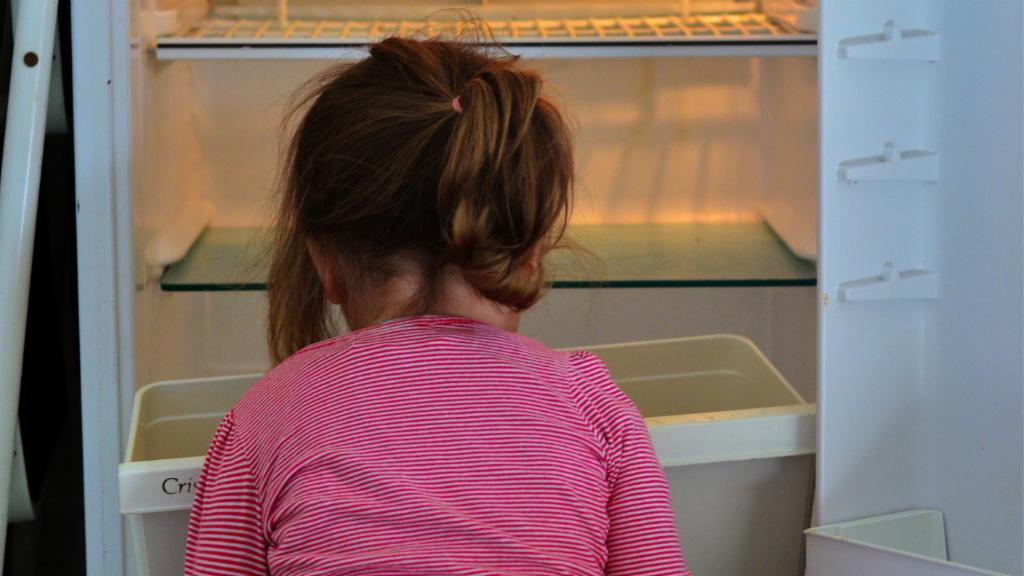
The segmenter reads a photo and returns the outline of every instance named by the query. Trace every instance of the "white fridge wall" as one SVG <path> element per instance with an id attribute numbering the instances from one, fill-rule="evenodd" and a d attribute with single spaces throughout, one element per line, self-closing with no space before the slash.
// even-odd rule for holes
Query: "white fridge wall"
<path id="1" fill-rule="evenodd" d="M 818 508 L 820 525 L 915 508 L 935 508 L 945 513 L 950 561 L 1013 574 L 1022 574 L 1022 364 L 1021 109 L 1021 6 L 1018 0 L 995 2 L 888 0 L 823 2 L 820 42 L 821 130 L 821 188 L 819 456 Z M 938 184 L 910 180 L 840 183 L 839 162 L 878 154 L 888 140 L 900 148 L 938 152 Z M 938 61 L 839 58 L 841 39 L 881 33 L 887 20 L 899 27 L 939 32 Z M 937 299 L 927 289 L 906 299 L 857 302 L 839 301 L 841 283 L 877 276 L 886 261 L 897 270 L 918 269 L 937 272 Z M 908 56 L 895 45 L 890 55 Z"/>
<path id="2" fill-rule="evenodd" d="M 1024 9 L 1020 0 L 985 1 L 983 10 L 974 2 L 943 0 L 935 3 L 944 48 L 938 100 L 938 151 L 942 160 L 942 186 L 934 208 L 934 225 L 927 240 L 934 244 L 935 266 L 942 272 L 939 300 L 925 322 L 925 358 L 922 387 L 929 440 L 924 453 L 928 501 L 943 508 L 950 558 L 965 563 L 1015 575 L 1024 573 L 1022 517 L 1022 459 L 1024 455 L 1022 335 L 1024 331 L 1024 269 L 1022 142 L 1024 94 L 1021 29 L 1024 20 Z"/>

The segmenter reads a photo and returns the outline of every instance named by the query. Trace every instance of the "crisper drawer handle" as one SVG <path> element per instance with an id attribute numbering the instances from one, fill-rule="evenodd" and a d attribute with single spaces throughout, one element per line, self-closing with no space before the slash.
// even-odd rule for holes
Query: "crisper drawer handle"
<path id="1" fill-rule="evenodd" d="M 191 508 L 198 479 L 205 458 L 201 456 L 145 462 L 128 462 L 119 465 L 120 507 L 122 514 L 132 514 L 186 510 Z"/>
<path id="2" fill-rule="evenodd" d="M 794 405 L 756 409 L 708 413 L 678 417 L 648 418 L 647 422 L 657 456 L 664 467 L 684 466 L 708 463 L 763 459 L 813 454 L 816 446 L 816 404 L 799 404 Z"/>

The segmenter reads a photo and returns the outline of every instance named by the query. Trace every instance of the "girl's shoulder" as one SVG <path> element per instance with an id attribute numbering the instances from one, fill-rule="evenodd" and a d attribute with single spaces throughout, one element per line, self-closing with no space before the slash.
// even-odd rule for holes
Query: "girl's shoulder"
<path id="1" fill-rule="evenodd" d="M 600 357 L 588 351 L 582 350 L 565 352 L 570 379 L 581 395 L 591 399 L 603 399 L 603 403 L 610 402 L 627 407 L 632 407 L 632 403 L 623 391 L 619 388 L 606 365 Z"/>
<path id="2" fill-rule="evenodd" d="M 586 351 L 573 351 L 566 354 L 570 382 L 576 399 L 584 416 L 605 439 L 613 444 L 617 444 L 620 437 L 629 429 L 644 427 L 642 416 L 634 403 L 615 382 L 606 365 L 597 355 Z"/>

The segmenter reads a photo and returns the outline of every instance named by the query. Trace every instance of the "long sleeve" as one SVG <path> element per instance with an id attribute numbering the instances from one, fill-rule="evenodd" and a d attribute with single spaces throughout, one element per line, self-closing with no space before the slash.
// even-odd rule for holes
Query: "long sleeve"
<path id="1" fill-rule="evenodd" d="M 188 527 L 185 561 L 185 576 L 227 575 L 236 576 L 263 576 L 268 574 L 266 558 L 267 547 L 262 528 L 259 500 L 247 458 L 242 449 L 236 432 L 233 413 L 229 413 L 220 424 L 210 446 L 197 488 Z"/>
<path id="2" fill-rule="evenodd" d="M 598 431 L 607 443 L 607 473 L 609 494 L 607 508 L 609 526 L 606 541 L 608 556 L 604 573 L 609 576 L 689 576 L 683 557 L 675 524 L 668 482 L 654 451 L 646 425 L 635 405 L 613 381 L 602 361 L 590 353 L 576 352 L 571 359 L 580 390 L 580 396 Z"/>
<path id="3" fill-rule="evenodd" d="M 648 576 L 662 575 L 671 576 L 689 575 L 682 556 L 672 510 L 668 484 L 663 470 L 654 453 L 646 426 L 634 407 L 622 424 L 621 451 L 612 474 L 608 506 L 609 530 L 607 539 L 608 553 L 606 576 L 625 576 L 642 574 Z"/>

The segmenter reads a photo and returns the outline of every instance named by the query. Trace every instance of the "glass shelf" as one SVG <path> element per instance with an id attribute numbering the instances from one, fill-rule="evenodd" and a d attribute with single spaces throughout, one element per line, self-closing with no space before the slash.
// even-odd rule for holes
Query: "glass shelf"
<path id="1" fill-rule="evenodd" d="M 568 236 L 598 258 L 596 262 L 562 251 L 551 254 L 546 262 L 549 280 L 554 288 L 606 288 L 812 286 L 816 284 L 816 268 L 814 263 L 796 257 L 763 222 L 749 223 L 619 224 L 575 226 L 570 228 Z M 262 230 L 257 228 L 211 228 L 206 230 L 184 258 L 168 268 L 161 280 L 161 288 L 166 291 L 265 290 L 265 269 L 260 262 Z"/>

